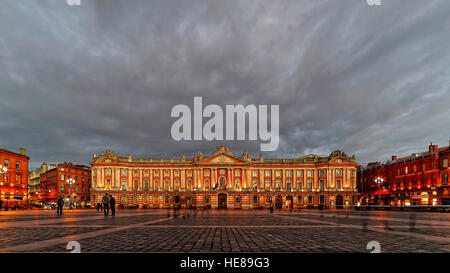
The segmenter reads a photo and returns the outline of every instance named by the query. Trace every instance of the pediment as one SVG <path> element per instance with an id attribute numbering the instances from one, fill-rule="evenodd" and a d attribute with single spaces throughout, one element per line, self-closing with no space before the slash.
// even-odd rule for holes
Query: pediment
<path id="1" fill-rule="evenodd" d="M 220 155 L 215 155 L 204 160 L 199 163 L 201 164 L 240 164 L 244 163 L 243 161 L 228 155 L 222 154 L 218 154 Z"/>

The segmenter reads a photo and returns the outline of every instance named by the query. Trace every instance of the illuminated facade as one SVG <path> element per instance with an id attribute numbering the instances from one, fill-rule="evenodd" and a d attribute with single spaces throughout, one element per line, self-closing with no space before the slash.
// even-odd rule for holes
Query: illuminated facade
<path id="1" fill-rule="evenodd" d="M 363 204 L 379 205 L 405 206 L 416 205 L 450 205 L 450 190 L 448 182 L 448 178 L 450 174 L 449 162 L 450 158 L 450 146 L 440 148 L 436 145 L 430 144 L 427 152 L 415 153 L 410 156 L 399 158 L 394 155 L 390 160 L 385 163 L 374 162 L 369 164 L 364 168 L 362 174 L 358 171 L 359 190 L 362 194 Z M 383 182 L 379 186 L 376 182 L 376 178 L 383 178 Z"/>
<path id="2" fill-rule="evenodd" d="M 0 175 L 0 196 L 3 208 L 13 208 L 24 207 L 27 205 L 28 193 L 28 164 L 29 158 L 26 154 L 26 150 L 21 148 L 19 154 L 5 149 L 0 149 L 0 164 L 8 170 L 4 173 Z"/>
<path id="3" fill-rule="evenodd" d="M 40 184 L 39 201 L 42 201 L 46 203 L 56 203 L 58 197 L 63 196 L 66 201 L 69 197 L 71 201 L 77 199 L 80 206 L 84 207 L 88 204 L 90 196 L 91 180 L 91 169 L 87 166 L 81 165 L 64 162 L 65 163 L 58 164 L 56 168 L 50 169 L 40 175 Z M 67 182 L 68 179 L 73 179 L 74 183 L 70 186 Z"/>
<path id="4" fill-rule="evenodd" d="M 247 152 L 240 157 L 234 156 L 227 147 L 219 146 L 209 157 L 199 153 L 193 158 L 161 159 L 122 157 L 111 151 L 106 151 L 99 156 L 93 155 L 92 163 L 92 205 L 101 202 L 102 195 L 106 192 L 115 196 L 117 205 L 127 207 L 170 208 L 176 207 L 187 208 L 268 208 L 272 200 L 274 207 L 283 208 L 323 207 L 327 208 L 344 207 L 354 204 L 357 196 L 356 183 L 356 161 L 354 157 L 348 157 L 344 152 L 336 151 L 326 157 L 311 155 L 294 159 L 277 159 L 251 158 Z"/>

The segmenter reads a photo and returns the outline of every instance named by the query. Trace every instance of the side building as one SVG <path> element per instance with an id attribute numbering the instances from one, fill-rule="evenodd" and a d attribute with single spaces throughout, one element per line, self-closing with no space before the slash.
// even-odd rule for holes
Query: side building
<path id="1" fill-rule="evenodd" d="M 2 170 L 0 170 L 0 197 L 3 209 L 16 208 L 22 208 L 27 206 L 28 202 L 28 163 L 30 158 L 26 154 L 26 149 L 21 148 L 19 154 L 5 149 L 0 149 L 0 165 L 2 166 Z"/>
<path id="2" fill-rule="evenodd" d="M 64 162 L 65 163 L 58 164 L 56 168 L 48 170 L 40 175 L 40 188 L 39 197 L 41 202 L 46 203 L 52 203 L 56 204 L 57 199 L 60 195 L 64 197 L 66 204 L 73 203 L 77 199 L 79 206 L 83 207 L 90 206 L 91 171 L 89 167 L 84 165 L 80 165 Z M 73 184 L 68 183 L 69 178 L 73 180 Z"/>
<path id="3" fill-rule="evenodd" d="M 450 155 L 450 142 L 449 146 L 440 148 L 436 145 L 430 144 L 427 151 L 420 153 L 415 153 L 410 156 L 399 158 L 395 155 L 388 161 L 384 163 L 376 162 L 370 163 L 360 171 L 358 173 L 358 185 L 361 195 L 363 204 L 400 206 L 421 205 L 450 205 L 450 190 L 448 182 L 448 178 L 450 173 L 449 163 Z"/>
<path id="4" fill-rule="evenodd" d="M 57 168 L 57 164 L 53 164 L 47 165 L 46 161 L 45 163 L 44 161 L 40 168 L 37 168 L 29 173 L 28 182 L 29 193 L 29 197 L 31 205 L 38 205 L 42 202 L 41 185 L 41 175 L 49 170 L 51 170 Z"/>
<path id="5" fill-rule="evenodd" d="M 175 207 L 190 208 L 268 208 L 272 202 L 276 208 L 292 208 L 319 207 L 332 208 L 350 206 L 354 204 L 357 196 L 356 179 L 356 161 L 354 157 L 348 157 L 344 152 L 336 151 L 325 157 L 310 155 L 293 159 L 275 159 L 253 158 L 246 152 L 240 157 L 234 156 L 227 147 L 220 146 L 208 157 L 199 152 L 197 156 L 190 158 L 183 156 L 179 158 L 167 159 L 120 157 L 115 152 L 107 151 L 98 156 L 94 155 L 92 161 L 92 205 L 99 203 L 105 192 L 114 196 L 118 205 L 124 207 L 171 208 Z"/>

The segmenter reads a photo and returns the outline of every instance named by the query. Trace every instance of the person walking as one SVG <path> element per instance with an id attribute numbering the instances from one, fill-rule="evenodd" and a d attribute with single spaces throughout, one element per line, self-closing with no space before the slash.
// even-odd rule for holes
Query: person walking
<path id="1" fill-rule="evenodd" d="M 111 195 L 110 194 L 110 199 L 111 215 L 114 216 L 115 216 L 115 205 L 116 201 L 115 198 Z"/>
<path id="2" fill-rule="evenodd" d="M 58 215 L 62 215 L 63 208 L 64 204 L 64 201 L 63 196 L 60 196 L 57 200 L 57 213 Z"/>
<path id="3" fill-rule="evenodd" d="M 104 214 L 106 217 L 109 213 L 109 209 L 110 197 L 108 194 L 108 193 L 104 193 L 106 194 L 102 197 L 103 207 Z"/>

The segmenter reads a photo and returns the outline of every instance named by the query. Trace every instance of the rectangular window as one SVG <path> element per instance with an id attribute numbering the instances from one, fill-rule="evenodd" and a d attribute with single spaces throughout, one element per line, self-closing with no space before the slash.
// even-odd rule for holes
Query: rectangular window
<path id="1" fill-rule="evenodd" d="M 127 187 L 127 180 L 126 179 L 122 179 L 121 183 L 122 181 L 122 189 L 126 189 Z"/>
<path id="2" fill-rule="evenodd" d="M 64 192 L 64 184 L 61 184 L 60 187 L 60 191 L 63 192 Z"/>
<path id="3" fill-rule="evenodd" d="M 60 175 L 60 180 L 64 181 L 65 177 L 65 175 L 63 174 Z"/>
<path id="4" fill-rule="evenodd" d="M 291 170 L 287 170 L 286 172 L 286 176 L 288 177 L 292 177 L 292 171 Z"/>
<path id="5" fill-rule="evenodd" d="M 313 175 L 313 174 L 312 170 L 309 170 L 307 171 L 308 177 L 312 177 Z"/>
<path id="6" fill-rule="evenodd" d="M 258 170 L 253 170 L 252 173 L 253 177 L 257 177 L 258 175 Z"/>
<path id="7" fill-rule="evenodd" d="M 324 191 L 325 187 L 324 184 L 325 186 L 324 182 L 325 184 L 324 180 L 320 180 L 319 182 L 319 186 L 321 191 Z"/>
<path id="8" fill-rule="evenodd" d="M 4 167 L 7 167 L 8 169 L 9 165 L 9 161 L 10 160 L 6 159 L 4 161 Z"/>
<path id="9" fill-rule="evenodd" d="M 313 202 L 313 196 L 308 196 L 308 204 L 312 204 Z"/>
<path id="10" fill-rule="evenodd" d="M 20 170 L 20 162 L 17 162 L 16 160 L 16 170 Z"/>
<path id="11" fill-rule="evenodd" d="M 301 170 L 297 170 L 297 177 L 302 177 L 303 175 L 303 171 Z"/>
<path id="12" fill-rule="evenodd" d="M 448 168 L 448 159 L 444 159 L 443 162 L 443 166 L 444 168 Z"/>
<path id="13" fill-rule="evenodd" d="M 337 189 L 341 189 L 341 180 L 338 180 L 337 179 L 336 184 Z"/>
<path id="14" fill-rule="evenodd" d="M 121 170 L 122 176 L 126 176 L 127 174 L 127 170 L 125 169 L 123 169 Z"/>

